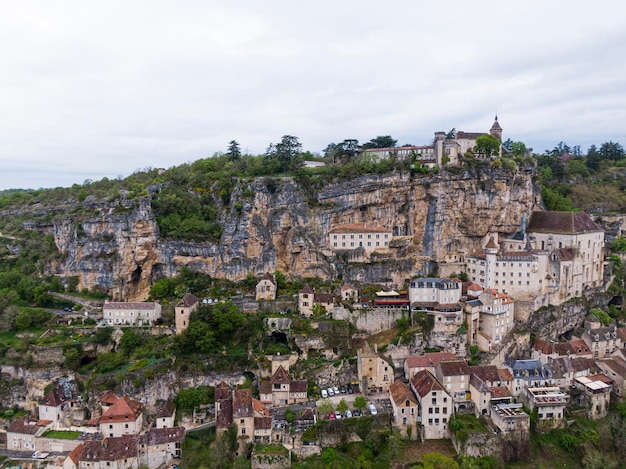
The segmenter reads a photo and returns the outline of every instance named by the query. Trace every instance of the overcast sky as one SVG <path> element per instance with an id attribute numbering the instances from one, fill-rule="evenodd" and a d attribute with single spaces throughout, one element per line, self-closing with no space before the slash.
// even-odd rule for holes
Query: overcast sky
<path id="1" fill-rule="evenodd" d="M 540 153 L 562 141 L 583 147 L 611 140 L 626 144 L 626 1 L 460 1 L 285 0 L 197 1 L 124 0 L 34 1 L 3 2 L 0 24 L 0 189 L 69 186 L 87 179 L 116 178 L 147 167 L 170 167 L 226 151 L 229 140 L 237 140 L 243 150 L 258 155 L 286 134 L 297 136 L 306 151 L 321 152 L 328 143 L 356 137 L 361 143 L 379 135 L 392 135 L 401 144 L 429 144 L 437 130 L 489 131 L 496 111 L 506 139 L 521 140 Z"/>

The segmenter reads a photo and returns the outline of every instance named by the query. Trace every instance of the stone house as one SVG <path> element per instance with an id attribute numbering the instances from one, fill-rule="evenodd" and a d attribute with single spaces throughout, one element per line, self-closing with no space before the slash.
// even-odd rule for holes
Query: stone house
<path id="1" fill-rule="evenodd" d="M 389 394 L 393 412 L 393 426 L 398 429 L 403 435 L 408 436 L 413 434 L 417 435 L 416 428 L 419 409 L 419 404 L 414 394 L 411 390 L 408 385 L 401 381 L 394 381 L 389 387 Z"/>
<path id="2" fill-rule="evenodd" d="M 152 428 L 146 433 L 142 435 L 139 444 L 139 453 L 138 457 L 141 464 L 145 464 L 148 467 L 162 467 L 172 463 L 172 460 L 181 458 L 181 446 L 185 436 L 185 427 L 177 427 Z"/>
<path id="3" fill-rule="evenodd" d="M 453 361 L 457 359 L 456 355 L 450 352 L 430 352 L 420 356 L 407 356 L 404 361 L 404 375 L 405 379 L 409 380 L 418 372 L 426 369 L 435 374 L 436 366 L 442 361 Z"/>
<path id="4" fill-rule="evenodd" d="M 106 438 L 119 437 L 125 435 L 134 435 L 140 433 L 143 427 L 143 405 L 138 401 L 133 400 L 128 396 L 120 397 L 113 405 L 109 406 L 100 417 L 93 417 L 89 422 L 90 425 L 97 425 L 100 433 Z"/>
<path id="5" fill-rule="evenodd" d="M 422 370 L 416 374 L 410 382 L 410 386 L 417 397 L 419 405 L 419 417 L 421 436 L 421 440 L 449 438 L 450 434 L 448 424 L 454 413 L 452 398 L 446 391 L 439 381 L 427 370 Z"/>
<path id="6" fill-rule="evenodd" d="M 367 255 L 377 251 L 387 251 L 390 243 L 393 237 L 392 232 L 389 228 L 374 225 L 362 224 L 347 224 L 334 227 L 328 232 L 328 245 L 330 249 L 334 251 L 355 250 L 360 249 Z"/>
<path id="7" fill-rule="evenodd" d="M 579 377 L 574 380 L 571 392 L 572 404 L 577 407 L 583 407 L 588 409 L 587 416 L 591 419 L 597 420 L 605 417 L 608 413 L 613 380 L 604 375 L 591 375 L 586 377 Z"/>
<path id="8" fill-rule="evenodd" d="M 502 380 L 502 378 L 496 366 L 470 366 L 470 382 L 469 389 L 476 414 L 481 415 L 489 415 L 493 406 L 497 404 L 508 403 L 512 401 L 512 396 L 506 384 Z"/>
<path id="9" fill-rule="evenodd" d="M 546 364 L 559 357 L 565 357 L 574 358 L 578 357 L 585 358 L 593 358 L 593 354 L 586 342 L 582 339 L 575 339 L 565 342 L 554 342 L 536 338 L 533 343 L 531 351 L 531 358 L 538 360 Z"/>
<path id="10" fill-rule="evenodd" d="M 528 433 L 530 426 L 530 417 L 522 409 L 522 404 L 512 403 L 493 404 L 490 414 L 492 420 L 499 430 L 505 433 L 510 433 L 517 432 Z"/>
<path id="11" fill-rule="evenodd" d="M 189 325 L 190 317 L 191 313 L 197 309 L 199 305 L 199 300 L 195 295 L 188 293 L 175 305 L 175 320 L 176 334 L 181 334 Z"/>
<path id="12" fill-rule="evenodd" d="M 277 289 L 277 284 L 273 276 L 268 272 L 266 272 L 259 281 L 256 286 L 256 301 L 265 300 L 269 301 L 276 299 Z"/>
<path id="13" fill-rule="evenodd" d="M 585 329 L 583 333 L 582 338 L 588 345 L 595 359 L 602 358 L 609 356 L 614 352 L 620 348 L 621 340 L 617 333 L 617 327 L 613 324 L 606 327 L 601 326 L 599 322 L 595 322 L 585 321 Z"/>
<path id="14" fill-rule="evenodd" d="M 389 386 L 393 381 L 394 372 L 392 366 L 388 361 L 378 354 L 377 347 L 373 350 L 365 340 L 359 349 L 357 349 L 357 370 L 358 380 L 363 393 L 364 394 L 388 393 Z"/>
<path id="15" fill-rule="evenodd" d="M 479 332 L 476 337 L 477 343 L 479 350 L 485 352 L 490 351 L 492 347 L 499 344 L 507 333 L 514 327 L 514 302 L 507 294 L 494 289 L 484 289 L 479 298 L 481 304 L 479 320 Z"/>
<path id="16" fill-rule="evenodd" d="M 566 390 L 570 388 L 576 378 L 584 377 L 601 372 L 594 359 L 590 358 L 563 356 L 552 360 L 549 365 L 553 373 L 555 380 L 555 384 L 562 389 Z"/>
<path id="17" fill-rule="evenodd" d="M 259 395 L 261 403 L 274 407 L 280 407 L 298 403 L 306 402 L 307 398 L 307 384 L 306 380 L 291 380 L 287 372 L 281 364 L 270 379 L 262 380 L 259 386 Z"/>
<path id="18" fill-rule="evenodd" d="M 300 314 L 301 314 L 307 317 L 312 317 L 314 308 L 316 304 L 321 306 L 327 313 L 332 311 L 334 304 L 334 299 L 332 294 L 326 293 L 316 293 L 308 284 L 298 293 L 298 307 Z"/>
<path id="19" fill-rule="evenodd" d="M 533 387 L 538 387 L 553 386 L 558 383 L 550 366 L 542 363 L 537 360 L 513 360 L 507 364 L 513 376 L 512 388 L 511 391 L 514 397 L 520 396 L 524 393 L 526 388 Z"/>
<path id="20" fill-rule="evenodd" d="M 63 469 L 136 469 L 144 462 L 139 459 L 139 446 L 142 436 L 138 435 L 124 435 L 122 436 L 105 438 L 101 440 L 88 440 L 82 443 L 69 453 L 63 464 Z"/>
<path id="21" fill-rule="evenodd" d="M 109 325 L 145 326 L 154 325 L 156 320 L 160 318 L 162 309 L 161 305 L 157 302 L 106 302 L 103 307 L 103 320 Z"/>
<path id="22" fill-rule="evenodd" d="M 56 385 L 47 393 L 38 405 L 39 415 L 39 420 L 47 420 L 51 421 L 50 428 L 57 430 L 69 423 L 69 419 L 72 409 L 77 402 L 66 395 L 64 387 L 60 385 Z"/>
<path id="23" fill-rule="evenodd" d="M 176 407 L 174 403 L 171 399 L 167 399 L 167 400 L 157 413 L 155 417 L 155 422 L 154 426 L 158 428 L 173 428 L 174 424 L 176 411 Z"/>
<path id="24" fill-rule="evenodd" d="M 542 428 L 545 430 L 561 426 L 564 420 L 565 413 L 564 412 L 569 399 L 569 396 L 561 391 L 558 387 L 527 387 L 523 396 L 530 410 L 537 409 L 537 415 Z"/>
<path id="25" fill-rule="evenodd" d="M 8 427 L 6 435 L 7 439 L 7 450 L 12 451 L 34 451 L 36 448 L 36 441 L 37 437 L 41 436 L 44 432 L 50 428 L 51 421 L 29 421 L 26 417 L 15 421 Z"/>
<path id="26" fill-rule="evenodd" d="M 340 296 L 341 294 L 341 300 L 350 303 L 355 303 L 359 301 L 359 294 L 358 290 L 351 285 L 345 284 L 341 286 Z"/>
<path id="27" fill-rule="evenodd" d="M 614 381 L 613 390 L 618 397 L 623 398 L 626 394 L 625 384 L 626 382 L 626 360 L 619 356 L 612 356 L 595 361 L 604 374 Z"/>
<path id="28" fill-rule="evenodd" d="M 444 386 L 446 391 L 452 397 L 455 412 L 461 412 L 469 410 L 471 405 L 470 384 L 470 370 L 466 361 L 454 360 L 456 361 L 442 361 L 436 367 L 436 376 L 439 382 Z"/>

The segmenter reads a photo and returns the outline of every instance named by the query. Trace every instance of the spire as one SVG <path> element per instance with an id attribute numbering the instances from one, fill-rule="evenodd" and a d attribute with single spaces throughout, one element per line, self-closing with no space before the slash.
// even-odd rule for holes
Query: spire
<path id="1" fill-rule="evenodd" d="M 502 140 L 502 129 L 498 121 L 498 117 L 496 113 L 494 122 L 490 130 L 490 134 L 494 136 L 500 140 Z"/>

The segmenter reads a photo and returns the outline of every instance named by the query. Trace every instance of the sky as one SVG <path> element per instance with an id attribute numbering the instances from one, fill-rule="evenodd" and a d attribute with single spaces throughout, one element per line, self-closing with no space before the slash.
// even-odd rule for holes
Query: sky
<path id="1" fill-rule="evenodd" d="M 488 131 L 497 112 L 504 139 L 520 140 L 539 153 L 562 142 L 587 148 L 611 140 L 626 145 L 626 1 L 537 0 L 495 1 L 474 0 L 318 1 L 272 0 L 169 0 L 22 0 L 3 3 L 0 27 L 0 189 L 66 187 L 89 180 L 124 177 L 144 168 L 168 168 L 226 151 L 230 140 L 237 140 L 245 153 L 260 154 L 284 135 L 297 136 L 304 150 L 320 153 L 330 143 L 354 137 L 363 143 L 379 135 L 391 135 L 401 144 L 428 145 L 438 130 Z"/>

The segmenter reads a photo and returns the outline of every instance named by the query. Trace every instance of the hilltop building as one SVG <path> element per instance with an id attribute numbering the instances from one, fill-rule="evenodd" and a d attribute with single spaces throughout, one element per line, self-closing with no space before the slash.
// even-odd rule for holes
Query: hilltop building
<path id="1" fill-rule="evenodd" d="M 365 224 L 346 224 L 333 227 L 329 232 L 328 237 L 328 245 L 332 251 L 361 250 L 367 255 L 375 251 L 384 251 L 389 248 L 389 244 L 393 237 L 392 230 L 380 226 Z"/>
<path id="2" fill-rule="evenodd" d="M 272 275 L 268 272 L 266 272 L 259 281 L 256 286 L 256 301 L 265 300 L 269 301 L 276 299 L 277 289 L 277 285 L 276 281 Z"/>
<path id="3" fill-rule="evenodd" d="M 145 326 L 154 325 L 157 319 L 161 318 L 161 312 L 162 308 L 160 304 L 156 302 L 106 302 L 103 307 L 103 320 L 109 325 Z"/>
<path id="4" fill-rule="evenodd" d="M 316 293 L 313 288 L 307 285 L 299 292 L 298 299 L 298 307 L 300 314 L 309 317 L 313 316 L 313 311 L 315 304 L 319 305 L 326 312 L 331 312 L 334 306 L 334 299 L 332 294 L 328 293 Z"/>

